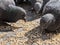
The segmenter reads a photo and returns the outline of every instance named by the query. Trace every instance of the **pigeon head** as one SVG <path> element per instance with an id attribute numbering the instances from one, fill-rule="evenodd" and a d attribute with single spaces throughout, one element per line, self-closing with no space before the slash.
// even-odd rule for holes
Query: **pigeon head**
<path id="1" fill-rule="evenodd" d="M 42 16 L 40 22 L 41 27 L 43 27 L 43 29 L 47 28 L 48 26 L 54 23 L 55 23 L 55 18 L 53 14 L 46 14 Z"/>
<path id="2" fill-rule="evenodd" d="M 24 19 L 25 21 L 25 18 L 24 18 L 26 14 L 26 11 L 22 8 L 17 6 L 11 5 L 9 5 L 9 9 L 8 7 L 7 11 L 9 14 L 8 22 L 9 21 L 16 20 L 14 22 L 18 21 L 20 19 Z"/>

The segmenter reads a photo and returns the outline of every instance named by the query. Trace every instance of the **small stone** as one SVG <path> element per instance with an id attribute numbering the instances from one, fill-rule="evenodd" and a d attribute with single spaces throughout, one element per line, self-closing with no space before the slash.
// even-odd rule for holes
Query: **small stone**
<path id="1" fill-rule="evenodd" d="M 2 40 L 4 39 L 0 38 L 0 42 L 4 41 Z"/>
<path id="2" fill-rule="evenodd" d="M 23 30 L 23 28 L 20 28 L 16 31 L 18 32 L 22 32 Z"/>
<path id="3" fill-rule="evenodd" d="M 3 32 L 0 32 L 1 35 Z"/>
<path id="4" fill-rule="evenodd" d="M 7 42 L 6 45 L 11 45 L 11 42 Z"/>

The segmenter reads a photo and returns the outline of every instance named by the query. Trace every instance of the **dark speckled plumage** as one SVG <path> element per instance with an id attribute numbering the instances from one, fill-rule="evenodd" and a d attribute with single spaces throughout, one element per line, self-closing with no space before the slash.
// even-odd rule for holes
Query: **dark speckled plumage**
<path id="1" fill-rule="evenodd" d="M 41 23 L 40 24 L 41 24 L 41 27 L 43 27 L 43 29 L 49 30 L 48 31 L 54 31 L 57 30 L 60 27 L 60 1 L 59 0 L 52 0 L 50 1 L 44 6 L 44 9 L 43 9 L 43 16 L 41 17 L 41 20 L 40 19 Z M 42 26 L 43 24 L 44 26 Z M 46 25 L 46 24 L 48 24 Z M 52 16 L 51 15 L 52 15 Z M 50 18 L 51 17 L 51 18 Z M 43 20 L 43 21 L 42 20 Z M 54 21 L 55 20 L 55 21 Z M 46 28 L 45 28 L 46 27 Z"/>
<path id="2" fill-rule="evenodd" d="M 13 22 L 16 21 L 21 18 L 23 19 L 25 17 L 26 13 L 26 11 L 21 7 L 15 6 L 15 4 L 14 0 L 0 0 L 0 19 L 1 21 L 5 21 L 9 22 L 7 21 L 11 22 L 9 21 Z"/>

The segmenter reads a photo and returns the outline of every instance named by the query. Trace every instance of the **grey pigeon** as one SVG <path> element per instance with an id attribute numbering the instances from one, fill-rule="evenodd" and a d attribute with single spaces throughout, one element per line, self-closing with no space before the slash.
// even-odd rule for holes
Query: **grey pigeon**
<path id="1" fill-rule="evenodd" d="M 41 11 L 41 14 L 44 7 L 46 4 L 47 3 L 51 0 L 29 0 L 31 3 L 33 7 L 33 9 L 37 12 L 35 13 L 40 13 Z"/>
<path id="2" fill-rule="evenodd" d="M 48 2 L 44 7 L 43 12 L 43 16 L 41 17 L 40 24 L 43 29 L 50 31 L 57 31 L 55 30 L 59 29 L 60 25 L 60 0 L 52 0 Z"/>
<path id="3" fill-rule="evenodd" d="M 36 13 L 40 13 L 39 12 L 41 9 L 43 4 L 43 0 L 28 0 L 30 1 L 33 8 L 36 12 Z"/>
<path id="4" fill-rule="evenodd" d="M 55 30 L 53 26 L 55 25 L 55 22 L 56 20 L 53 14 L 48 14 L 50 13 L 43 15 L 41 18 L 40 22 L 40 26 L 43 30 L 47 29 L 45 30 L 54 31 Z"/>
<path id="5" fill-rule="evenodd" d="M 40 11 L 42 7 L 42 3 L 38 2 L 36 2 L 34 6 L 34 8 L 37 14 L 38 12 L 39 14 L 39 10 Z"/>
<path id="6" fill-rule="evenodd" d="M 1 21 L 14 22 L 20 19 L 21 17 L 23 20 L 26 14 L 26 11 L 21 7 L 16 6 L 14 0 L 0 0 L 0 19 Z"/>

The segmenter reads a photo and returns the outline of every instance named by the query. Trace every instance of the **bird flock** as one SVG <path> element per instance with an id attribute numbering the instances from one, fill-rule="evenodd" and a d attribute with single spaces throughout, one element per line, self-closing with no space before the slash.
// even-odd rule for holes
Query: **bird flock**
<path id="1" fill-rule="evenodd" d="M 25 2 L 27 2 L 25 3 L 30 2 L 33 8 L 32 10 L 34 10 L 37 14 L 40 13 L 41 13 L 42 17 L 41 15 L 40 23 L 40 27 L 45 30 L 48 31 L 55 31 L 60 28 L 60 0 L 0 0 L 0 21 L 7 22 L 15 22 L 20 19 L 22 19 L 26 20 L 25 17 L 27 14 L 26 10 L 20 6 L 17 6 L 20 4 Z"/>

